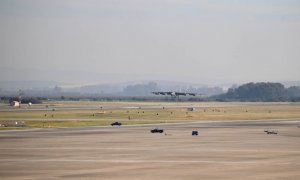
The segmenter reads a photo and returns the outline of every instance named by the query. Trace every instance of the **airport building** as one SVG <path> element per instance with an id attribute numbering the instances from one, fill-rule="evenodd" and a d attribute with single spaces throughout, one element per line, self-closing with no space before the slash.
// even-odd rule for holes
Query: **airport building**
<path id="1" fill-rule="evenodd" d="M 12 101 L 10 104 L 10 106 L 16 107 L 20 107 L 20 102 L 16 101 Z"/>

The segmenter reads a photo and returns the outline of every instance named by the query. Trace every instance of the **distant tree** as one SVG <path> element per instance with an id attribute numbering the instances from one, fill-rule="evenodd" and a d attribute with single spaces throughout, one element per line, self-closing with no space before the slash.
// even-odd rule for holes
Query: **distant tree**
<path id="1" fill-rule="evenodd" d="M 19 101 L 19 97 L 9 97 L 9 103 L 13 102 L 14 101 Z"/>
<path id="2" fill-rule="evenodd" d="M 29 97 L 24 98 L 22 99 L 22 103 L 25 104 L 31 103 L 34 104 L 38 104 L 42 103 L 42 100 L 39 98 Z"/>
<path id="3" fill-rule="evenodd" d="M 243 101 L 283 101 L 288 99 L 288 96 L 287 91 L 282 84 L 278 83 L 267 83 L 263 82 L 259 83 L 252 83 L 252 82 L 240 86 L 234 89 L 230 87 L 227 93 L 220 96 L 217 98 L 226 99 L 237 99 Z"/>
<path id="4" fill-rule="evenodd" d="M 296 98 L 300 97 L 300 87 L 298 86 L 292 86 L 288 88 L 287 89 L 287 93 L 290 98 Z"/>

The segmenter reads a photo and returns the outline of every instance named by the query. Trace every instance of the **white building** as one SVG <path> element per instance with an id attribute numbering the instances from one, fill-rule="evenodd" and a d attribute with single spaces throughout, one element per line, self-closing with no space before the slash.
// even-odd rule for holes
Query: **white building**
<path id="1" fill-rule="evenodd" d="M 10 104 L 11 106 L 16 107 L 20 107 L 20 102 L 16 101 L 12 101 Z"/>

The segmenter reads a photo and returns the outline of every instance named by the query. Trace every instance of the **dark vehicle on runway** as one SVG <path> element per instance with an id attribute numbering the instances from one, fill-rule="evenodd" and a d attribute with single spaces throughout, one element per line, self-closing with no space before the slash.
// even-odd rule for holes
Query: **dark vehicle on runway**
<path id="1" fill-rule="evenodd" d="M 123 125 L 119 122 L 115 122 L 111 123 L 111 126 L 119 126 Z"/>
<path id="2" fill-rule="evenodd" d="M 198 131 L 192 131 L 192 136 L 198 136 Z"/>
<path id="3" fill-rule="evenodd" d="M 270 130 L 272 131 L 268 131 L 267 134 L 278 134 L 278 131 L 274 130 Z"/>
<path id="4" fill-rule="evenodd" d="M 150 131 L 152 133 L 163 133 L 164 131 L 164 130 L 159 128 L 155 128 Z"/>
<path id="5" fill-rule="evenodd" d="M 264 132 L 266 132 L 268 134 L 278 134 L 278 130 L 270 129 L 265 129 Z"/>

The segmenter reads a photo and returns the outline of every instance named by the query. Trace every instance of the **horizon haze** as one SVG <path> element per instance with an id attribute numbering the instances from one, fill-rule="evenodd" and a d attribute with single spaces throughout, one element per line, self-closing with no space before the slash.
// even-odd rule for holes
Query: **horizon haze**
<path id="1" fill-rule="evenodd" d="M 294 81 L 300 81 L 300 2 L 295 0 L 253 1 L 226 1 L 164 0 L 141 1 L 135 0 L 125 0 L 121 1 L 113 0 L 41 0 L 0 0 L 0 61 L 0 81 L 54 81 L 66 83 L 81 84 L 122 83 L 121 82 L 159 80 L 214 85 L 228 83 L 237 83 L 265 81 L 271 82 Z"/>

